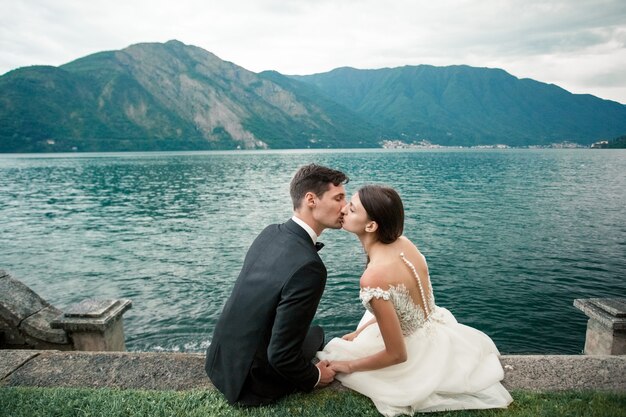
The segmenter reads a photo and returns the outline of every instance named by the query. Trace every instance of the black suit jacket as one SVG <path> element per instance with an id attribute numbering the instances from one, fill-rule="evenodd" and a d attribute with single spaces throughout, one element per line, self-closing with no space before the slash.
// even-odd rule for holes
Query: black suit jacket
<path id="1" fill-rule="evenodd" d="M 264 404 L 297 390 L 308 391 L 313 389 L 318 380 L 319 370 L 302 356 L 302 344 L 316 311 L 326 283 L 327 271 L 306 231 L 292 220 L 280 225 L 271 225 L 264 229 L 248 250 L 241 272 L 218 320 L 206 358 L 205 369 L 212 382 L 225 396 L 230 403 L 238 402 L 249 405 Z"/>

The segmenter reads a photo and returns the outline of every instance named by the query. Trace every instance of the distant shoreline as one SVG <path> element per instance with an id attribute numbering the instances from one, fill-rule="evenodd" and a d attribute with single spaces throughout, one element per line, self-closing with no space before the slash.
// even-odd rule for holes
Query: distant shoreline
<path id="1" fill-rule="evenodd" d="M 296 154 L 305 153 L 366 153 L 394 151 L 457 151 L 482 150 L 597 150 L 588 146 L 579 145 L 571 146 L 559 146 L 555 143 L 555 146 L 542 145 L 517 147 L 505 145 L 483 145 L 467 147 L 461 146 L 417 146 L 413 145 L 401 146 L 392 146 L 377 148 L 312 148 L 277 149 L 234 150 L 129 150 L 107 151 L 44 151 L 22 152 L 0 152 L 0 156 L 15 156 L 54 155 L 60 157 L 71 155 L 79 156 L 102 155 L 129 155 L 138 154 L 165 155 L 178 154 L 183 155 L 187 154 L 192 155 L 204 154 L 217 155 L 226 155 L 233 154 L 237 155 L 254 154 L 287 154 L 292 153 Z M 619 150 L 625 148 L 604 148 L 601 150 Z"/>

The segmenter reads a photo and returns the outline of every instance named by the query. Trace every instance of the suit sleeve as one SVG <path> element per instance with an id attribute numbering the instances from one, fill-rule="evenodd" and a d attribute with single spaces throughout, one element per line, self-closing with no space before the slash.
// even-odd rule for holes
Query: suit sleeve
<path id="1" fill-rule="evenodd" d="M 318 262 L 311 262 L 294 273 L 283 288 L 277 309 L 267 354 L 270 365 L 282 376 L 303 391 L 309 391 L 313 389 L 319 379 L 319 371 L 312 363 L 304 358 L 302 352 L 302 345 L 316 311 L 325 286 L 326 276 L 326 271 L 323 265 Z"/>

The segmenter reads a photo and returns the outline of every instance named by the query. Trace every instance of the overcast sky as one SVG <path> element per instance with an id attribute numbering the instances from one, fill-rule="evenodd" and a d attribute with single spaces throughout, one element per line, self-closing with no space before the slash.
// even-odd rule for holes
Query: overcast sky
<path id="1" fill-rule="evenodd" d="M 122 49 L 132 44 L 144 42 L 163 42 L 174 39 L 200 47 L 249 70 L 256 72 L 271 69 L 286 74 L 313 74 L 345 66 L 363 69 L 425 64 L 440 66 L 463 64 L 479 67 L 502 68 L 518 78 L 529 78 L 558 85 L 573 93 L 585 93 L 626 104 L 626 0 L 265 0 L 0 0 L 0 74 L 27 65 L 60 65 L 95 52 Z"/>

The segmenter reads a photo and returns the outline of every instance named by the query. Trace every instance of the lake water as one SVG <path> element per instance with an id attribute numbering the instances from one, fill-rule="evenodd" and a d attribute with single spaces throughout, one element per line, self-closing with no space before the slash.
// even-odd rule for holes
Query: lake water
<path id="1" fill-rule="evenodd" d="M 61 310 L 86 298 L 130 298 L 134 307 L 124 315 L 128 350 L 203 351 L 208 345 L 216 319 L 231 289 L 248 246 L 266 224 L 286 221 L 291 215 L 288 183 L 299 166 L 313 161 L 343 170 L 350 175 L 349 195 L 364 183 L 384 183 L 397 188 L 406 206 L 405 235 L 416 243 L 428 260 L 437 303 L 450 309 L 460 322 L 480 329 L 492 337 L 503 353 L 580 353 L 584 345 L 586 316 L 571 305 L 576 298 L 626 296 L 626 150 L 438 150 L 368 150 L 0 155 L 0 266 Z M 326 245 L 321 254 L 330 274 L 316 320 L 331 337 L 350 332 L 364 311 L 358 300 L 358 280 L 366 259 L 356 238 L 344 231 L 325 231 L 320 238 Z"/>

